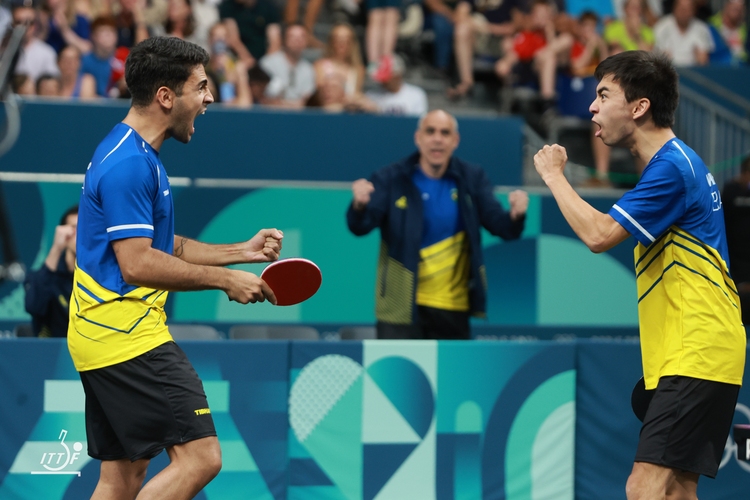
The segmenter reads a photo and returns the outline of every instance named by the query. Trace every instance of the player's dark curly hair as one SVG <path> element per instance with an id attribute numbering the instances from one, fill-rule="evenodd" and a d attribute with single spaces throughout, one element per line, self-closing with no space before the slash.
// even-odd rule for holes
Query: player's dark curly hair
<path id="1" fill-rule="evenodd" d="M 656 126 L 662 128 L 671 128 L 674 124 L 674 116 L 679 102 L 678 75 L 669 58 L 662 53 L 641 51 L 622 52 L 607 58 L 598 65 L 595 72 L 596 79 L 600 81 L 608 75 L 623 89 L 626 100 L 630 102 L 642 98 L 649 98 L 652 118 Z"/>
<path id="2" fill-rule="evenodd" d="M 125 79 L 132 98 L 132 105 L 136 107 L 146 107 L 152 102 L 157 91 L 160 87 L 165 86 L 174 91 L 178 96 L 182 95 L 182 90 L 185 83 L 189 78 L 194 68 L 199 65 L 205 66 L 209 60 L 209 54 L 201 47 L 193 43 L 185 41 L 175 37 L 161 37 L 148 38 L 132 48 L 127 58 L 125 66 Z"/>

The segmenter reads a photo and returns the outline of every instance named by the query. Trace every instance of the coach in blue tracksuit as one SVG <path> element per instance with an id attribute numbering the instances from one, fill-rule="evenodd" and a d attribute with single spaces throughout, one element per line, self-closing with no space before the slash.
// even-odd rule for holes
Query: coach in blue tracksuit
<path id="1" fill-rule="evenodd" d="M 360 179 L 352 183 L 353 199 L 347 213 L 348 228 L 356 235 L 365 235 L 375 228 L 381 229 L 381 245 L 376 284 L 376 311 L 378 339 L 470 339 L 470 316 L 485 316 L 487 283 L 480 239 L 480 226 L 506 240 L 517 239 L 523 231 L 529 196 L 523 191 L 514 191 L 509 195 L 510 211 L 505 210 L 493 195 L 491 182 L 483 170 L 452 156 L 459 143 L 458 124 L 453 116 L 439 109 L 426 114 L 420 121 L 415 136 L 418 153 L 375 172 L 370 180 Z"/>

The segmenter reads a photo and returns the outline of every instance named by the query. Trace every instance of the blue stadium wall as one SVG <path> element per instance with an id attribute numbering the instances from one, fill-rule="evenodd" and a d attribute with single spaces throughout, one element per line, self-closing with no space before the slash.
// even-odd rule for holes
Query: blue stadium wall
<path id="1" fill-rule="evenodd" d="M 264 322 L 334 324 L 365 324 L 374 322 L 375 267 L 378 248 L 378 231 L 357 239 L 346 229 L 345 214 L 351 195 L 347 185 L 356 178 L 369 176 L 374 169 L 412 153 L 416 119 L 374 116 L 244 112 L 216 109 L 197 119 L 195 136 L 188 146 L 168 140 L 160 153 L 173 181 L 177 233 L 209 242 L 222 243 L 245 240 L 262 227 L 279 227 L 285 234 L 283 257 L 304 257 L 314 260 L 323 269 L 323 284 L 317 296 L 298 306 L 279 308 L 264 304 L 249 307 L 229 302 L 220 292 L 176 293 L 171 295 L 167 310 L 172 321 L 233 323 Z M 525 231 L 520 241 L 506 242 L 485 233 L 483 241 L 489 284 L 488 318 L 474 322 L 478 328 L 498 326 L 541 327 L 577 326 L 635 328 L 637 319 L 631 245 L 626 243 L 603 255 L 594 255 L 574 237 L 551 196 L 535 194 L 531 198 Z M 25 103 L 22 112 L 22 132 L 16 145 L 0 161 L 1 172 L 82 174 L 97 143 L 127 111 L 126 106 L 113 106 Z M 60 214 L 79 199 L 80 183 L 36 182 L 4 182 L 2 186 L 18 250 L 27 268 L 38 268 L 46 257 Z M 486 168 L 494 185 L 518 186 L 521 182 L 522 123 L 517 119 L 462 119 L 458 122 L 462 138 L 457 154 Z M 25 321 L 22 286 L 7 282 L 0 284 L 0 321 Z M 602 211 L 609 210 L 615 199 L 596 197 L 588 200 Z M 243 188 L 226 187 L 261 179 L 270 180 Z M 263 266 L 243 266 L 259 274 Z M 505 194 L 497 196 L 507 206 Z"/>
<path id="2" fill-rule="evenodd" d="M 640 426 L 629 407 L 631 389 L 641 373 L 638 343 L 584 340 L 572 342 L 474 342 L 426 341 L 302 342 L 225 340 L 179 342 L 203 380 L 223 453 L 223 470 L 196 498 L 200 500 L 574 500 L 625 500 L 625 482 L 632 467 Z M 0 339 L 0 498 L 4 500 L 77 500 L 89 497 L 99 476 L 99 463 L 87 457 L 83 391 L 63 339 Z M 745 499 L 750 488 L 750 464 L 737 461 L 735 443 L 727 441 L 717 480 L 701 479 L 698 496 L 714 500 Z M 743 387 L 733 423 L 750 424 L 750 392 Z M 165 452 L 151 462 L 149 478 L 168 464 Z"/>

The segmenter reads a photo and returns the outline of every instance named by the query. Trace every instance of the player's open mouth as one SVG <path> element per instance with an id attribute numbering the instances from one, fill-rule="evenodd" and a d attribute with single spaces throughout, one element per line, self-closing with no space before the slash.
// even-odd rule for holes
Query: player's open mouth
<path id="1" fill-rule="evenodd" d="M 191 133 L 194 133 L 195 131 L 195 118 L 191 126 Z M 206 112 L 206 108 L 203 109 L 203 110 L 196 115 L 196 118 L 201 115 L 205 114 Z"/>
<path id="2" fill-rule="evenodd" d="M 596 138 L 597 137 L 600 137 L 602 130 L 602 129 L 601 125 L 596 122 L 592 120 L 592 121 L 597 127 L 597 129 L 594 134 Z"/>

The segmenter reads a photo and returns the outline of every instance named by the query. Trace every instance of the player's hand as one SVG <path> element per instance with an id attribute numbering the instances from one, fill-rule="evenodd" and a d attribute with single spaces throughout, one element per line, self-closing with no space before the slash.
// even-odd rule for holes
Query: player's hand
<path id="1" fill-rule="evenodd" d="M 76 232 L 76 228 L 70 225 L 58 225 L 55 230 L 55 234 L 52 247 L 60 250 L 65 249 L 67 245 L 70 240 L 75 237 Z"/>
<path id="2" fill-rule="evenodd" d="M 225 291 L 229 300 L 244 304 L 268 301 L 275 305 L 277 302 L 275 295 L 269 286 L 260 278 L 254 274 L 243 271 L 230 269 L 230 274 L 227 287 Z"/>
<path id="3" fill-rule="evenodd" d="M 368 205 L 371 199 L 371 195 L 375 190 L 374 185 L 366 179 L 362 178 L 357 180 L 352 184 L 353 202 L 353 208 L 356 210 L 362 210 Z"/>
<path id="4" fill-rule="evenodd" d="M 512 220 L 516 220 L 525 215 L 528 208 L 529 198 L 527 193 L 522 190 L 513 190 L 509 195 L 509 201 L 511 209 L 510 214 Z"/>
<path id="5" fill-rule="evenodd" d="M 245 251 L 246 257 L 246 262 L 253 263 L 272 262 L 278 260 L 282 246 L 283 232 L 277 229 L 274 228 L 270 229 L 262 229 L 252 238 L 245 243 L 246 247 Z"/>
<path id="6" fill-rule="evenodd" d="M 550 176 L 563 175 L 564 169 L 568 158 L 565 148 L 557 144 L 552 145 L 546 145 L 538 151 L 534 157 L 534 165 L 541 178 L 546 181 Z"/>

